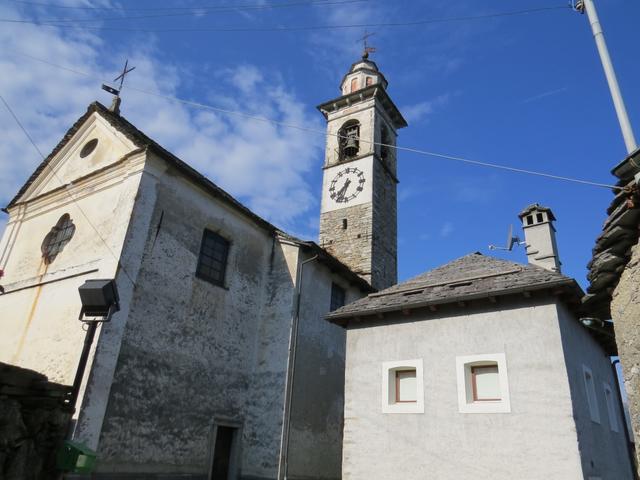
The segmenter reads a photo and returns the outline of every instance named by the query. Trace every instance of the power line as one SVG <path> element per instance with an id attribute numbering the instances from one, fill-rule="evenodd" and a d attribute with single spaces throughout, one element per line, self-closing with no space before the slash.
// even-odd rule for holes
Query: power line
<path id="1" fill-rule="evenodd" d="M 420 26 L 432 24 L 479 20 L 494 18 L 508 17 L 546 12 L 571 8 L 564 4 L 563 6 L 545 7 L 507 12 L 470 16 L 450 17 L 412 21 L 327 25 L 285 26 L 257 27 L 224 26 L 216 27 L 192 27 L 170 28 L 130 28 L 103 26 L 73 25 L 46 23 L 34 20 L 10 19 L 0 19 L 0 23 L 30 24 L 45 27 L 109 31 L 153 33 L 192 32 L 273 32 L 306 31 L 339 29 L 397 27 L 403 27 Z"/>
<path id="2" fill-rule="evenodd" d="M 143 12 L 146 11 L 199 11 L 206 10 L 210 11 L 225 10 L 238 10 L 256 8 L 266 9 L 271 8 L 279 8 L 283 6 L 290 6 L 292 4 L 284 2 L 278 3 L 264 3 L 242 4 L 229 3 L 212 6 L 207 6 L 203 5 L 199 6 L 181 7 L 162 7 L 142 8 L 114 6 L 105 7 L 95 6 L 89 6 L 65 5 L 37 2 L 22 0 L 10 0 L 14 3 L 29 5 L 39 7 L 55 8 L 59 9 L 70 10 L 103 11 Z M 329 0 L 308 0 L 308 1 L 294 3 L 293 5 L 304 4 L 319 5 L 330 3 Z M 363 2 L 371 0 L 369 0 L 357 0 Z"/>
<path id="3" fill-rule="evenodd" d="M 274 4 L 253 5 L 225 7 L 213 7 L 191 8 L 180 7 L 180 11 L 172 11 L 168 12 L 134 16 L 105 17 L 91 18 L 60 18 L 31 20 L 17 19 L 0 19 L 0 21 L 7 23 L 35 23 L 39 25 L 53 25 L 69 23 L 92 23 L 106 21 L 122 21 L 143 19 L 188 16 L 198 17 L 215 13 L 239 11 L 256 11 L 305 6 L 325 6 L 350 4 L 367 2 L 371 0 L 324 0 L 320 1 L 316 0 Z M 162 11 L 165 9 L 160 8 L 155 11 Z M 145 11 L 154 11 L 154 9 L 146 9 Z M 128 11 L 120 9 L 123 12 Z"/>
<path id="4" fill-rule="evenodd" d="M 476 166 L 496 169 L 500 170 L 580 184 L 616 190 L 624 190 L 618 186 L 569 177 L 482 161 L 410 147 L 405 147 L 359 138 L 360 142 L 376 146 L 382 146 L 400 151 L 404 151 L 416 154 L 438 158 Z M 128 90 L 132 91 L 197 108 L 213 111 L 227 115 L 231 115 L 272 124 L 284 127 L 321 135 L 325 137 L 343 138 L 340 134 L 335 134 L 322 130 L 272 119 L 234 110 L 226 109 L 146 90 L 128 86 Z M 57 68 L 100 81 L 97 76 L 66 67 L 22 53 L 12 52 Z"/>
<path id="5" fill-rule="evenodd" d="M 65 188 L 64 190 L 72 201 L 76 206 L 92 229 L 93 229 L 98 237 L 116 261 L 118 266 L 134 286 L 135 282 L 129 274 L 124 266 L 112 250 L 88 216 L 80 206 L 75 197 Z M 0 99 L 14 120 L 42 159 L 44 161 L 46 158 L 41 151 L 33 139 L 10 106 L 1 93 L 0 94 Z M 48 163 L 46 164 L 50 171 L 56 178 L 61 185 L 64 185 L 63 181 L 57 174 L 52 166 Z"/>

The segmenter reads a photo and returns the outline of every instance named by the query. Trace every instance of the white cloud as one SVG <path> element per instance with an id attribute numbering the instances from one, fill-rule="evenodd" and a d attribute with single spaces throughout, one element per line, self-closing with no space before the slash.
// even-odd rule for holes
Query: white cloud
<path id="1" fill-rule="evenodd" d="M 551 96 L 566 92 L 568 90 L 567 86 L 553 90 L 544 92 L 527 98 L 521 101 L 522 104 L 534 102 Z"/>
<path id="2" fill-rule="evenodd" d="M 417 103 L 412 105 L 408 105 L 401 108 L 404 116 L 408 123 L 416 123 L 425 119 L 433 113 L 439 108 L 447 104 L 451 97 L 451 94 L 447 93 L 438 96 L 430 100 Z"/>
<path id="3" fill-rule="evenodd" d="M 0 76 L 0 93 L 5 97 L 46 156 L 66 131 L 96 97 L 108 105 L 111 97 L 100 90 L 100 80 L 111 79 L 121 66 L 111 61 L 127 58 L 137 68 L 128 78 L 123 93 L 122 114 L 147 134 L 213 180 L 259 214 L 286 229 L 318 204 L 308 181 L 308 175 L 321 155 L 323 137 L 267 123 L 190 107 L 176 102 L 139 93 L 134 88 L 160 92 L 164 95 L 180 97 L 185 77 L 199 73 L 181 70 L 161 59 L 154 46 L 154 37 L 141 38 L 127 51 L 114 51 L 93 34 L 24 25 L 10 25 L 0 31 L 0 69 L 7 74 Z M 252 65 L 243 64 L 222 68 L 216 73 L 215 93 L 203 91 L 201 96 L 192 100 L 208 103 L 215 97 L 222 106 L 288 123 L 323 129 L 314 111 L 306 109 L 278 74 L 268 73 Z M 41 160 L 5 109 L 0 109 L 0 127 L 4 133 L 0 148 L 0 202 L 6 204 Z M 76 70 L 95 74 L 89 78 L 16 55 L 20 52 Z M 0 12 L 14 18 L 20 17 L 18 11 L 4 7 Z"/>
<path id="4" fill-rule="evenodd" d="M 443 225 L 440 230 L 440 235 L 442 238 L 446 238 L 450 236 L 453 232 L 454 230 L 454 226 L 452 222 L 448 221 L 443 224 Z"/>

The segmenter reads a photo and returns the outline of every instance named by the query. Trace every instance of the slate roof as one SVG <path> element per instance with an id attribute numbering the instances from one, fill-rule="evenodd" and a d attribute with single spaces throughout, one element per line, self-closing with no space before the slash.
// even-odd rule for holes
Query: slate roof
<path id="1" fill-rule="evenodd" d="M 525 265 L 491 257 L 475 252 L 452 261 L 444 265 L 389 288 L 369 295 L 332 312 L 326 316 L 327 321 L 346 327 L 351 321 L 356 320 L 361 326 L 372 320 L 376 322 L 387 313 L 453 305 L 465 308 L 470 302 L 494 300 L 498 297 L 512 295 L 527 295 L 537 291 L 550 291 L 570 307 L 576 316 L 582 316 L 580 300 L 584 293 L 575 280 L 558 273 L 530 264 Z M 593 338 L 600 344 L 608 355 L 617 355 L 615 339 L 611 332 L 588 329 Z"/>
<path id="2" fill-rule="evenodd" d="M 319 261 L 326 264 L 330 270 L 340 274 L 363 291 L 368 292 L 374 290 L 368 283 L 337 259 L 313 242 L 303 241 L 289 235 L 256 214 L 210 180 L 192 167 L 149 137 L 122 116 L 113 112 L 97 101 L 90 104 L 87 110 L 66 133 L 58 144 L 36 169 L 3 211 L 7 212 L 9 208 L 19 203 L 19 199 L 53 159 L 64 147 L 93 113 L 98 113 L 139 148 L 152 151 L 167 161 L 206 190 L 210 194 L 243 214 L 260 226 L 272 234 L 285 237 L 300 244 L 303 248 L 312 250 L 318 257 Z"/>
<path id="3" fill-rule="evenodd" d="M 583 307 L 592 316 L 607 320 L 611 318 L 610 305 L 613 292 L 618 284 L 621 274 L 626 267 L 631 257 L 631 248 L 638 243 L 640 231 L 640 193 L 634 179 L 634 175 L 640 172 L 640 149 L 638 149 L 612 170 L 612 174 L 619 178 L 617 185 L 624 188 L 617 191 L 607 211 L 608 217 L 603 224 L 603 230 L 596 240 L 592 258 L 587 267 L 589 271 L 587 277 L 590 282 L 587 293 L 582 299 Z"/>
<path id="4" fill-rule="evenodd" d="M 483 255 L 477 252 L 457 259 L 442 266 L 382 291 L 371 294 L 364 298 L 347 305 L 329 314 L 326 318 L 331 321 L 359 316 L 439 305 L 447 304 L 545 289 L 562 289 L 578 300 L 583 293 L 576 281 L 561 274 L 532 265 L 524 265 Z"/>

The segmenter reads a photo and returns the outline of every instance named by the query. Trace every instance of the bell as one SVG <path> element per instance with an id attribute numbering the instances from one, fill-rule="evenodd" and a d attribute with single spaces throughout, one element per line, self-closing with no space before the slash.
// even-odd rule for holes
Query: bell
<path id="1" fill-rule="evenodd" d="M 358 143 L 355 137 L 351 136 L 347 138 L 346 143 L 344 147 L 344 152 L 345 156 L 350 157 L 356 156 L 359 150 Z"/>

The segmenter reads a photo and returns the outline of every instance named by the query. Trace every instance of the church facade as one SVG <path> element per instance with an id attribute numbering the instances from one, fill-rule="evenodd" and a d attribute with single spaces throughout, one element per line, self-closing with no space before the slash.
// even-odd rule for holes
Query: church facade
<path id="1" fill-rule="evenodd" d="M 395 157 L 387 148 L 385 160 L 364 137 L 377 141 L 383 128 L 390 140 L 403 121 L 385 94 L 386 82 L 373 62 L 363 60 L 355 70 L 362 84 L 349 80 L 348 103 L 362 105 L 349 125 L 362 124 L 357 134 L 349 133 L 350 142 L 363 136 L 361 151 L 345 150 L 344 137 L 331 137 L 337 122 L 328 121 L 329 136 L 341 151 L 343 166 L 331 168 L 338 160 L 328 157 L 326 174 L 337 208 L 323 203 L 321 235 L 324 247 L 289 236 L 264 220 L 144 134 L 117 112 L 93 103 L 7 206 L 9 221 L 0 246 L 5 292 L 0 298 L 3 334 L 0 340 L 0 361 L 45 373 L 51 380 L 71 385 L 85 336 L 79 318 L 78 287 L 90 278 L 116 278 L 121 310 L 99 327 L 77 405 L 73 438 L 98 451 L 96 478 L 151 478 L 336 479 L 341 477 L 342 424 L 345 341 L 344 330 L 323 320 L 326 313 L 373 291 L 370 282 L 386 286 L 395 282 Z M 389 197 L 381 203 L 374 192 L 376 182 L 383 182 Z M 349 213 L 339 212 L 338 231 L 329 217 L 345 205 Z M 374 233 L 384 220 L 387 230 L 383 237 Z M 354 243 L 348 253 L 339 246 Z M 375 257 L 384 251 L 381 267 Z"/>

